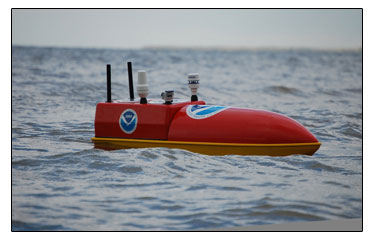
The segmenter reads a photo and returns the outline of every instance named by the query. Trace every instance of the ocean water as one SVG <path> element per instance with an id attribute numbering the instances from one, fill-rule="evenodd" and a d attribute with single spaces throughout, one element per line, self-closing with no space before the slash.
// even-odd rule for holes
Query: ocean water
<path id="1" fill-rule="evenodd" d="M 127 50 L 24 47 L 12 46 L 12 230 L 106 230 L 193 230 L 255 225 L 356 218 L 362 217 L 362 51 L 272 50 L 234 50 L 156 49 Z M 137 70 L 146 69 L 150 88 L 149 98 L 159 98 L 160 92 L 167 89 L 174 89 L 176 98 L 190 97 L 186 75 L 195 72 L 200 74 L 199 98 L 213 104 L 268 110 L 286 115 L 299 121 L 315 135 L 322 144 L 314 156 L 297 155 L 284 157 L 254 156 L 208 156 L 177 149 L 149 148 L 107 151 L 93 148 L 95 105 L 106 100 L 106 64 L 112 64 L 112 99 L 128 99 L 127 61 L 132 61 L 135 80 Z"/>

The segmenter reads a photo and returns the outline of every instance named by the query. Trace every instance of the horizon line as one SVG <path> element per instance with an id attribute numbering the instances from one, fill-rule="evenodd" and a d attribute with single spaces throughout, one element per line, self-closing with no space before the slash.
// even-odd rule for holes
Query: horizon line
<path id="1" fill-rule="evenodd" d="M 149 45 L 138 47 L 132 47 L 110 46 L 74 46 L 54 45 L 20 44 L 13 44 L 12 42 L 12 47 L 16 47 L 53 48 L 58 48 L 65 49 L 63 48 L 72 49 L 97 49 L 120 50 L 211 50 L 234 51 L 259 51 L 272 50 L 276 51 L 293 50 L 304 50 L 327 51 L 362 51 L 362 46 L 352 47 L 321 47 L 301 46 L 297 47 L 287 46 L 257 46 L 259 47 L 251 46 L 187 46 L 165 45 Z"/>

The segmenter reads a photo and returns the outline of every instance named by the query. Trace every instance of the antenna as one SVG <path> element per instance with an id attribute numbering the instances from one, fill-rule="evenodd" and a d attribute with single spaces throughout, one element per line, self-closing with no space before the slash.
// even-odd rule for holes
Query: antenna
<path id="1" fill-rule="evenodd" d="M 132 64 L 131 62 L 127 62 L 128 75 L 129 83 L 129 89 L 130 97 L 130 101 L 134 101 L 134 90 L 133 85 L 132 68 Z"/>
<path id="2" fill-rule="evenodd" d="M 111 97 L 111 65 L 109 64 L 108 63 L 106 68 L 107 70 L 107 102 L 110 103 L 112 102 Z"/>

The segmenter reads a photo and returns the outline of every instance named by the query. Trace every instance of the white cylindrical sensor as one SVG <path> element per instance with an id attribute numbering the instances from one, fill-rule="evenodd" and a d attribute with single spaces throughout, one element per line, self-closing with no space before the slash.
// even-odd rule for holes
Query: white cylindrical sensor
<path id="1" fill-rule="evenodd" d="M 137 92 L 140 98 L 146 98 L 148 95 L 149 91 L 147 81 L 146 75 L 146 71 L 142 70 L 138 71 L 138 77 Z"/>
<path id="2" fill-rule="evenodd" d="M 188 75 L 188 85 L 191 91 L 192 95 L 196 95 L 197 94 L 197 90 L 199 87 L 199 74 L 197 73 L 191 73 L 189 74 Z"/>
<path id="3" fill-rule="evenodd" d="M 199 80 L 199 74 L 197 73 L 191 73 L 189 74 L 188 75 L 188 79 L 195 80 Z"/>

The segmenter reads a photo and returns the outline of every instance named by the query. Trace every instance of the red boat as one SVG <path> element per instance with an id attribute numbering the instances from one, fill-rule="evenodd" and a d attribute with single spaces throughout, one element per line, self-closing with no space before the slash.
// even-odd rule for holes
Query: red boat
<path id="1" fill-rule="evenodd" d="M 203 101 L 198 101 L 197 90 L 199 86 L 199 74 L 188 74 L 189 87 L 192 92 L 191 100 L 175 100 L 173 91 L 165 91 L 162 95 L 163 100 L 147 100 L 148 88 L 145 71 L 139 71 L 137 90 L 141 100 L 135 100 L 133 94 L 131 62 L 128 62 L 130 94 L 130 100 L 125 102 L 111 100 L 110 77 L 110 65 L 107 66 L 107 102 L 97 103 L 95 121 L 95 136 L 92 140 L 97 148 L 110 149 L 154 147 L 166 147 L 183 149 L 198 153 L 213 155 L 225 155 L 229 154 L 246 155 L 259 155 L 282 156 L 297 154 L 313 155 L 319 148 L 321 144 L 306 128 L 296 121 L 288 117 L 275 113 L 266 111 L 215 105 L 208 105 Z"/>

